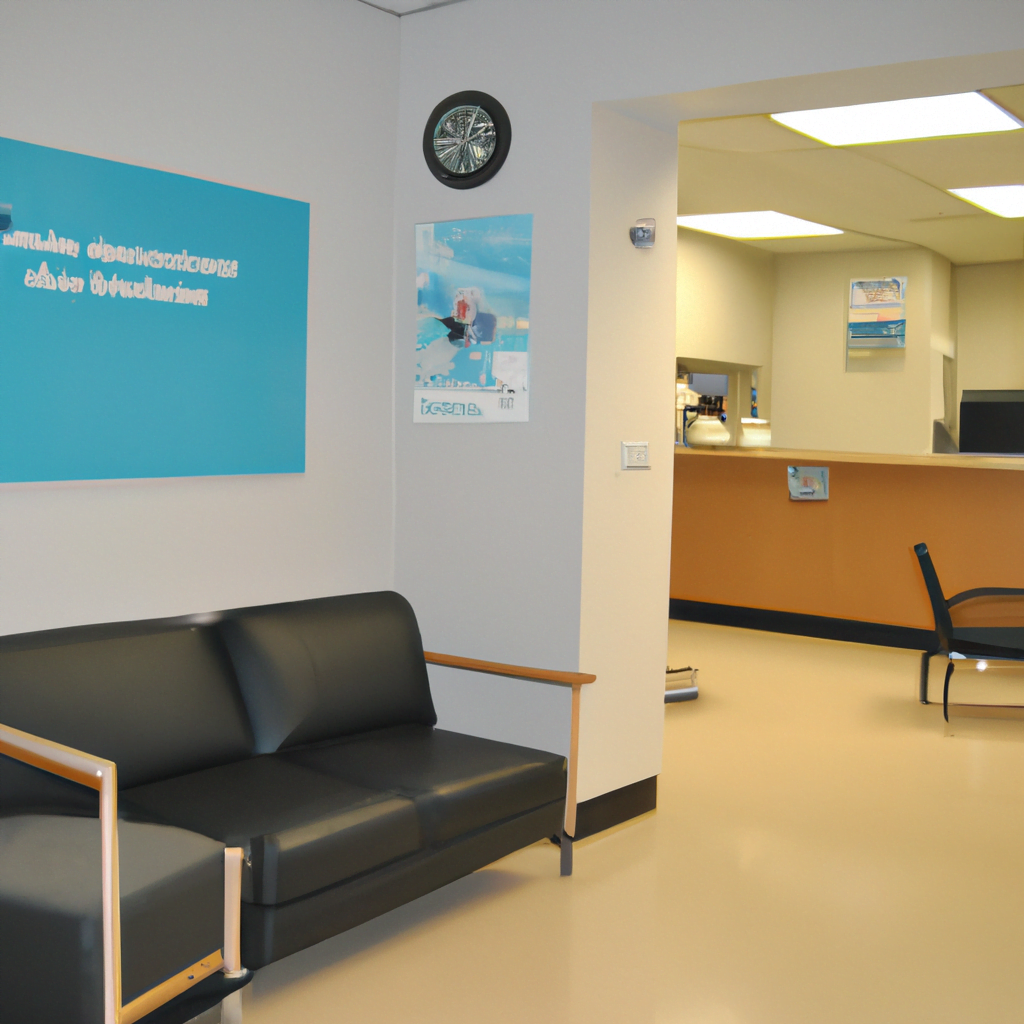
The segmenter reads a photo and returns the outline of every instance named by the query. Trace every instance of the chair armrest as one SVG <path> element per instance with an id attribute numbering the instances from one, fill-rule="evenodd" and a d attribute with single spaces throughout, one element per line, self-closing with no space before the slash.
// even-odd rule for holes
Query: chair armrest
<path id="1" fill-rule="evenodd" d="M 485 673 L 502 675 L 563 685 L 576 686 L 596 682 L 596 675 L 574 672 L 541 669 L 424 651 L 424 657 L 426 662 Z"/>
<path id="2" fill-rule="evenodd" d="M 101 875 L 102 883 L 104 1024 L 119 1024 L 121 1009 L 121 955 L 117 819 L 117 780 L 116 765 L 112 762 L 5 725 L 0 725 L 0 753 L 99 791 L 99 812 L 101 836 Z"/>
<path id="3" fill-rule="evenodd" d="M 596 675 L 585 673 L 540 669 L 424 651 L 425 660 L 433 664 L 485 673 L 508 676 L 572 687 L 570 748 L 567 763 L 567 787 L 564 823 L 564 832 L 570 838 L 574 837 L 576 829 L 579 725 L 581 687 L 596 681 Z"/>
<path id="4" fill-rule="evenodd" d="M 108 770 L 113 773 L 116 783 L 116 766 L 113 762 L 11 727 L 0 724 L 0 752 L 15 759 L 97 790 L 102 790 L 103 775 Z"/>
<path id="5" fill-rule="evenodd" d="M 1024 589 L 992 587 L 988 588 L 977 588 L 955 595 L 950 601 L 950 612 L 955 632 L 966 628 L 1024 627 Z"/>
<path id="6" fill-rule="evenodd" d="M 971 589 L 957 594 L 947 600 L 947 604 L 949 608 L 966 601 L 978 598 L 995 596 L 1002 597 L 1024 597 L 1024 588 L 983 587 Z"/>

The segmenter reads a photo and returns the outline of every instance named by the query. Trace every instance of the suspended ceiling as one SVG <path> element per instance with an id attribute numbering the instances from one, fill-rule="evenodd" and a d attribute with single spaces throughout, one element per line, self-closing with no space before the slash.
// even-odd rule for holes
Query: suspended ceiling
<path id="1" fill-rule="evenodd" d="M 1006 219 L 987 213 L 945 192 L 948 188 L 1024 183 L 1024 129 L 997 134 L 832 148 L 781 126 L 765 115 L 684 121 L 679 124 L 679 214 L 696 214 L 771 209 L 843 229 L 843 235 L 803 239 L 756 240 L 746 244 L 776 252 L 863 250 L 918 245 L 934 250 L 958 265 L 1024 259 L 1024 218 Z M 984 90 L 987 95 L 1024 122 L 1024 85 Z"/>

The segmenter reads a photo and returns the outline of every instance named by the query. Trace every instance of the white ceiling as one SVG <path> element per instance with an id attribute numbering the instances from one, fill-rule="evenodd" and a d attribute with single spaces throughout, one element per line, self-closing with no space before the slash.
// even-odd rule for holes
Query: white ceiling
<path id="1" fill-rule="evenodd" d="M 464 0 L 417 0 L 376 0 L 372 2 L 368 0 L 362 0 L 364 3 L 400 17 L 405 15 L 419 12 L 464 1 Z"/>
<path id="2" fill-rule="evenodd" d="M 679 214 L 692 214 L 771 209 L 841 228 L 845 234 L 820 238 L 755 241 L 747 244 L 777 252 L 828 251 L 921 245 L 940 253 L 958 265 L 1024 258 L 1024 220 L 995 217 L 946 193 L 947 188 L 1024 182 L 1024 129 L 996 134 L 848 147 L 830 147 L 786 129 L 764 115 L 685 121 L 679 123 Z M 1024 85 L 984 91 L 1001 105 L 1024 121 Z"/>

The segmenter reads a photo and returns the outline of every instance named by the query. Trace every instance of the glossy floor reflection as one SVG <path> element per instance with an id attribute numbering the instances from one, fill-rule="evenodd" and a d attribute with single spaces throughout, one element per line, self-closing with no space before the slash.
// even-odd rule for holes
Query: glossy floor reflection
<path id="1" fill-rule="evenodd" d="M 938 707 L 917 704 L 917 654 L 673 622 L 669 661 L 699 666 L 700 698 L 666 708 L 665 756 L 657 813 L 577 846 L 575 877 L 561 879 L 556 847 L 541 843 L 397 911 L 259 972 L 243 999 L 245 1024 L 338 1021 L 380 1024 L 557 1021 L 561 1024 L 931 1024 L 1018 1021 L 1024 1014 L 1024 729 L 1022 721 L 956 718 L 945 727 Z"/>

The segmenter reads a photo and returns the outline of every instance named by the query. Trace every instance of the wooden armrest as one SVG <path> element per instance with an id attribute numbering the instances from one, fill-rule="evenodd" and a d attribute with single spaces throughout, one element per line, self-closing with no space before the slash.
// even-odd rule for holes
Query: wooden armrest
<path id="1" fill-rule="evenodd" d="M 570 749 L 567 761 L 567 786 L 564 831 L 570 840 L 575 836 L 577 811 L 578 750 L 581 685 L 595 682 L 596 676 L 592 674 L 532 668 L 424 651 L 425 660 L 430 663 L 468 670 L 527 679 L 572 687 Z"/>
<path id="2" fill-rule="evenodd" d="M 0 753 L 38 768 L 96 790 L 101 790 L 104 773 L 108 771 L 116 773 L 116 767 L 114 763 L 14 728 L 0 725 Z"/>
<path id="3" fill-rule="evenodd" d="M 541 669 L 495 662 L 425 651 L 424 656 L 427 662 L 456 668 L 571 686 L 577 686 L 594 682 L 596 675 L 584 673 Z"/>

